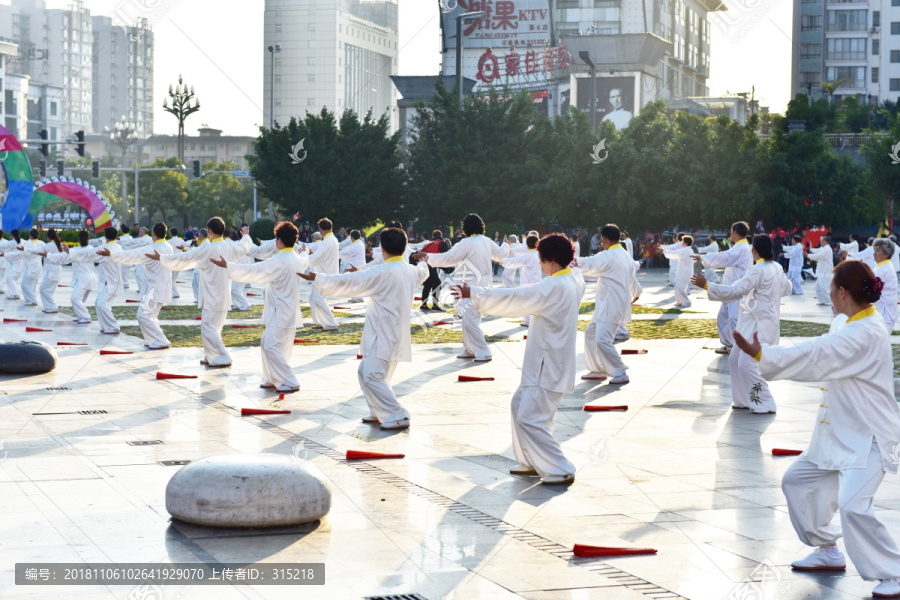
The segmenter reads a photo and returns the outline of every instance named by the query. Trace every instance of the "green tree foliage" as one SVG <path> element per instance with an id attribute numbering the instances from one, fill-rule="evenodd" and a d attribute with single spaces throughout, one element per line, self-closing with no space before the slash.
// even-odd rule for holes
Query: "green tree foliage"
<path id="1" fill-rule="evenodd" d="M 260 128 L 260 135 L 255 144 L 255 154 L 249 157 L 250 167 L 262 193 L 277 204 L 289 216 L 299 212 L 304 220 L 314 221 L 323 217 L 338 218 L 345 222 L 372 224 L 379 220 L 400 216 L 404 202 L 404 190 L 400 168 L 399 132 L 388 136 L 389 122 L 386 116 L 374 120 L 370 112 L 361 121 L 353 111 L 345 110 L 338 121 L 334 113 L 323 109 L 319 115 L 309 114 L 302 120 L 292 119 L 286 127 Z M 295 165 L 289 155 L 302 139 L 304 147 L 296 152 L 303 161 Z"/>
<path id="2" fill-rule="evenodd" d="M 249 235 L 254 242 L 258 240 L 264 241 L 274 239 L 274 229 L 276 224 L 274 220 L 265 218 L 254 221 L 250 226 Z"/>
<path id="3" fill-rule="evenodd" d="M 222 217 L 227 226 L 243 221 L 243 214 L 252 209 L 253 191 L 253 182 L 249 179 L 235 179 L 230 172 L 239 169 L 234 163 L 209 161 L 203 164 L 201 170 L 206 173 L 203 177 L 191 181 L 189 187 L 189 203 L 193 212 L 201 215 Z"/>
<path id="4" fill-rule="evenodd" d="M 190 209 L 187 176 L 180 170 L 166 171 L 142 172 L 140 176 L 140 199 L 143 224 L 162 221 L 172 226 L 175 218 L 186 213 Z M 166 160 L 156 159 L 150 167 L 177 167 L 181 164 L 176 156 Z M 129 188 L 134 189 L 133 175 L 129 175 Z"/>

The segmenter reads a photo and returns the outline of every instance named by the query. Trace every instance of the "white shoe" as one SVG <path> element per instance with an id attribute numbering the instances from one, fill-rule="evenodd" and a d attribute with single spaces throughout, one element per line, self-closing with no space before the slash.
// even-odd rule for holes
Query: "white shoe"
<path id="1" fill-rule="evenodd" d="M 379 424 L 380 423 L 379 419 L 375 416 L 371 414 L 366 417 L 362 418 L 362 422 L 365 423 Z"/>
<path id="2" fill-rule="evenodd" d="M 79 319 L 75 322 L 78 324 L 90 324 L 92 320 L 88 319 Z"/>
<path id="3" fill-rule="evenodd" d="M 613 377 L 609 382 L 609 384 L 613 384 L 617 385 L 630 383 L 628 376 L 623 374 L 619 376 Z"/>
<path id="4" fill-rule="evenodd" d="M 726 355 L 730 354 L 731 349 L 727 346 L 723 346 L 715 350 L 715 353 L 720 354 Z"/>
<path id="5" fill-rule="evenodd" d="M 619 335 L 615 336 L 614 341 L 618 342 L 621 341 L 626 341 L 630 339 L 630 335 L 626 335 L 622 336 L 623 335 Z"/>
<path id="6" fill-rule="evenodd" d="M 169 345 L 158 345 L 155 344 L 148 346 L 149 350 L 160 350 L 167 349 L 171 346 Z"/>
<path id="7" fill-rule="evenodd" d="M 829 548 L 818 547 L 806 557 L 790 564 L 793 569 L 804 571 L 821 570 L 846 570 L 846 561 L 844 555 L 835 545 Z"/>
<path id="8" fill-rule="evenodd" d="M 566 475 L 549 475 L 541 479 L 541 484 L 548 485 L 564 485 L 573 483 L 575 479 L 573 474 L 568 474 Z"/>
<path id="9" fill-rule="evenodd" d="M 405 429 L 410 426 L 410 419 L 401 419 L 401 420 L 383 423 L 380 424 L 381 429 L 388 430 L 396 430 Z"/>
<path id="10" fill-rule="evenodd" d="M 492 360 L 492 356 L 485 356 L 483 357 L 479 357 L 475 358 L 474 362 L 478 363 L 481 362 L 489 362 Z"/>
<path id="11" fill-rule="evenodd" d="M 884 579 L 873 589 L 872 596 L 879 598 L 893 598 L 900 597 L 900 578 Z"/>
<path id="12" fill-rule="evenodd" d="M 537 471 L 531 466 L 519 463 L 514 467 L 509 470 L 509 474 L 524 475 L 537 475 Z"/>
<path id="13" fill-rule="evenodd" d="M 607 379 L 607 375 L 595 372 L 589 372 L 581 377 L 581 379 L 586 380 L 590 380 L 603 381 Z"/>
<path id="14" fill-rule="evenodd" d="M 461 353 L 463 354 L 457 355 L 457 358 L 462 359 L 474 359 L 476 355 L 472 354 L 469 354 L 465 352 Z"/>
<path id="15" fill-rule="evenodd" d="M 282 393 L 292 393 L 300 391 L 300 386 L 295 387 L 285 385 L 283 386 L 276 387 L 276 391 Z"/>

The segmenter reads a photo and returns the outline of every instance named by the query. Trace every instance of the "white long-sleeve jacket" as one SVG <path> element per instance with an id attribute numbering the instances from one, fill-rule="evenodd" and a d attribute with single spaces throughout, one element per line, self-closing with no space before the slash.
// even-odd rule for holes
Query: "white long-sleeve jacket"
<path id="1" fill-rule="evenodd" d="M 99 264 L 99 290 L 106 286 L 107 293 L 110 298 L 114 298 L 124 293 L 123 284 L 121 273 L 121 267 L 108 257 L 96 255 L 96 258 Z M 118 242 L 107 242 L 103 247 L 109 249 L 111 254 L 124 251 Z"/>
<path id="2" fill-rule="evenodd" d="M 416 289 L 420 288 L 429 275 L 428 267 L 422 260 L 415 266 L 406 263 L 401 257 L 390 258 L 384 264 L 357 272 L 335 275 L 317 274 L 314 284 L 322 296 L 335 296 L 368 297 L 365 322 L 361 345 L 363 356 L 373 353 L 377 358 L 389 362 L 411 362 L 411 321 L 412 299 Z"/>
<path id="3" fill-rule="evenodd" d="M 864 250 L 852 253 L 848 253 L 848 259 L 859 260 L 866 264 L 874 270 L 876 266 L 876 262 L 874 256 L 874 246 L 871 245 Z"/>
<path id="4" fill-rule="evenodd" d="M 799 272 L 803 264 L 803 247 L 802 243 L 797 243 L 784 248 L 784 257 L 789 260 L 788 270 L 792 272 Z"/>
<path id="5" fill-rule="evenodd" d="M 346 259 L 349 265 L 358 269 L 362 266 L 366 264 L 365 255 L 365 243 L 360 239 L 345 245 L 343 249 L 340 250 L 339 255 L 339 259 Z"/>
<path id="6" fill-rule="evenodd" d="M 301 279 L 297 274 L 305 271 L 308 264 L 304 255 L 296 252 L 291 248 L 284 248 L 267 260 L 253 264 L 237 264 L 229 262 L 227 268 L 229 278 L 234 281 L 246 283 L 266 283 L 263 319 L 267 327 L 277 327 L 287 329 L 295 329 L 303 326 L 303 321 L 300 303 Z"/>
<path id="7" fill-rule="evenodd" d="M 740 301 L 736 331 L 749 340 L 752 340 L 754 331 L 759 333 L 759 341 L 774 345 L 780 341 L 780 310 L 781 298 L 791 294 L 792 284 L 787 278 L 780 263 L 760 259 L 757 264 L 753 265 L 741 279 L 731 285 L 708 283 L 708 298 L 714 301 L 729 302 Z"/>
<path id="8" fill-rule="evenodd" d="M 693 248 L 679 243 L 679 247 L 673 250 L 665 249 L 664 254 L 669 260 L 678 260 L 676 271 L 676 279 L 680 285 L 687 285 L 693 272 L 693 259 L 691 258 L 694 254 Z"/>
<path id="9" fill-rule="evenodd" d="M 471 294 L 476 310 L 483 313 L 507 317 L 532 315 L 523 361 L 521 383 L 523 387 L 540 387 L 553 392 L 568 393 L 574 391 L 576 355 L 576 343 L 580 303 L 586 286 L 578 268 L 562 270 L 534 285 L 494 289 L 475 287 L 471 288 Z M 624 249 L 619 253 L 627 259 Z M 626 282 L 630 281 L 630 272 Z"/>
<path id="10" fill-rule="evenodd" d="M 163 268 L 159 261 L 148 258 L 146 255 L 155 249 L 161 256 L 173 254 L 175 250 L 165 240 L 159 239 L 150 247 L 143 243 L 135 248 L 115 254 L 111 254 L 111 258 L 116 264 L 135 265 L 142 265 L 147 279 L 147 289 L 145 297 L 154 302 L 166 304 L 172 300 L 172 281 L 171 272 Z M 144 238 L 138 238 L 136 242 Z"/>
<path id="11" fill-rule="evenodd" d="M 753 263 L 751 246 L 744 240 L 740 240 L 731 248 L 725 251 L 712 254 L 704 255 L 702 259 L 702 263 L 705 268 L 724 268 L 723 280 L 723 284 L 728 285 L 733 284 L 744 276 Z"/>
<path id="12" fill-rule="evenodd" d="M 635 269 L 634 260 L 628 256 L 627 252 L 620 244 L 614 244 L 609 249 L 592 256 L 578 259 L 578 265 L 583 275 L 594 275 L 598 277 L 595 290 L 595 307 L 593 321 L 623 324 L 631 321 L 632 282 Z"/>
<path id="13" fill-rule="evenodd" d="M 876 309 L 886 323 L 889 333 L 893 329 L 898 317 L 898 306 L 897 302 L 898 286 L 897 275 L 889 259 L 877 264 L 874 270 L 874 275 L 882 280 L 884 284 L 879 301 L 875 303 Z"/>
<path id="14" fill-rule="evenodd" d="M 42 257 L 38 254 L 45 251 L 46 247 L 45 243 L 38 240 L 23 241 L 22 245 L 24 253 L 23 278 L 39 279 L 42 271 Z"/>
<path id="15" fill-rule="evenodd" d="M 339 274 L 339 244 L 336 237 L 332 233 L 328 233 L 316 246 L 308 245 L 315 251 L 309 254 L 308 263 L 314 270 L 319 270 L 327 274 Z"/>
<path id="16" fill-rule="evenodd" d="M 521 285 L 533 284 L 542 281 L 542 271 L 539 256 L 537 250 L 529 250 L 523 254 L 503 259 L 501 264 L 504 268 L 513 269 L 521 268 Z"/>
<path id="17" fill-rule="evenodd" d="M 443 253 L 427 254 L 427 263 L 434 267 L 458 267 L 454 273 L 454 277 L 460 282 L 464 282 L 471 286 L 492 287 L 493 279 L 493 261 L 500 261 L 507 257 L 509 252 L 508 246 L 499 246 L 489 238 L 479 234 L 475 234 L 467 238 L 461 240 L 447 252 Z"/>
<path id="18" fill-rule="evenodd" d="M 823 276 L 833 271 L 834 254 L 830 245 L 813 249 L 808 252 L 808 260 L 817 262 L 816 263 L 815 273 L 817 277 Z"/>
<path id="19" fill-rule="evenodd" d="M 49 254 L 44 259 L 57 264 L 72 264 L 73 268 L 73 272 L 71 284 L 73 288 L 87 291 L 97 289 L 97 277 L 94 264 L 100 258 L 96 253 L 96 249 L 88 245 L 88 246 L 73 248 L 67 253 L 61 253 Z"/>
<path id="20" fill-rule="evenodd" d="M 229 272 L 210 262 L 211 258 L 223 258 L 230 263 L 235 263 L 245 256 L 252 243 L 251 237 L 245 235 L 238 243 L 220 238 L 184 252 L 179 252 L 159 257 L 162 267 L 171 271 L 199 269 L 198 308 L 216 311 L 229 311 L 231 304 Z"/>

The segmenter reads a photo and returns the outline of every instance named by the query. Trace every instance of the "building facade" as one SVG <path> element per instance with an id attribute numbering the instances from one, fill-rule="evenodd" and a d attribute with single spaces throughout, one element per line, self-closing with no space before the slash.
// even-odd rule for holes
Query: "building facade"
<path id="1" fill-rule="evenodd" d="M 900 0 L 842 1 L 794 0 L 794 19 L 792 68 L 792 97 L 801 92 L 815 99 L 832 96 L 838 102 L 845 97 L 859 95 L 860 101 L 878 103 L 888 100 L 897 102 L 900 95 Z M 822 85 L 838 87 L 832 91 Z"/>
<path id="2" fill-rule="evenodd" d="M 92 20 L 93 36 L 93 79 L 92 86 L 93 106 L 91 131 L 99 133 L 110 127 L 124 115 L 127 121 L 135 124 L 136 135 L 143 139 L 153 134 L 153 115 L 154 37 L 146 17 L 135 26 L 124 28 L 114 23 L 110 17 L 94 16 Z"/>
<path id="3" fill-rule="evenodd" d="M 265 0 L 263 57 L 264 75 L 264 124 L 268 126 L 271 118 L 282 126 L 287 124 L 291 117 L 304 118 L 307 113 L 319 113 L 323 107 L 340 114 L 346 108 L 352 109 L 361 117 L 371 110 L 375 119 L 388 112 L 394 127 L 393 109 L 397 96 L 389 76 L 397 74 L 398 34 L 398 0 L 306 0 L 301 3 L 294 0 Z M 281 49 L 271 53 L 268 47 Z"/>
<path id="4" fill-rule="evenodd" d="M 225 162 L 233 162 L 240 170 L 249 168 L 246 156 L 253 153 L 252 144 L 256 138 L 247 136 L 225 136 L 221 130 L 201 126 L 196 135 L 185 135 L 185 166 L 190 169 L 190 161 L 199 160 L 203 163 L 210 161 Z M 126 158 L 127 164 L 133 164 L 136 159 L 145 165 L 159 159 L 166 159 L 178 157 L 178 135 L 153 135 L 141 144 L 134 144 L 129 148 Z M 107 135 L 95 134 L 87 136 L 86 150 L 94 157 L 113 156 L 119 161 L 122 157 L 122 148 L 111 141 Z"/>

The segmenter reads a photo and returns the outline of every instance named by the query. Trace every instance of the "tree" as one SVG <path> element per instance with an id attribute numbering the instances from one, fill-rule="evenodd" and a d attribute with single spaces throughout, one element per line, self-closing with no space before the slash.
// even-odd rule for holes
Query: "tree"
<path id="1" fill-rule="evenodd" d="M 190 204 L 191 208 L 207 218 L 215 215 L 222 217 L 227 226 L 234 224 L 236 215 L 243 222 L 243 214 L 252 207 L 253 183 L 248 179 L 235 179 L 230 172 L 239 169 L 232 163 L 210 161 L 202 165 L 202 171 L 207 174 L 202 177 L 191 181 L 189 186 Z M 218 174 L 214 171 L 223 171 Z"/>
<path id="2" fill-rule="evenodd" d="M 170 171 L 142 172 L 140 176 L 140 200 L 145 222 L 152 223 L 154 215 L 158 213 L 162 221 L 169 224 L 169 218 L 185 214 L 189 209 L 187 176 L 180 169 Z M 152 165 L 144 165 L 157 168 L 164 167 L 180 167 L 180 161 L 176 156 L 166 160 L 156 159 Z M 133 189 L 133 175 L 129 175 L 131 185 Z"/>
<path id="3" fill-rule="evenodd" d="M 389 136 L 389 123 L 386 115 L 374 121 L 370 111 L 361 122 L 353 111 L 345 109 L 338 123 L 333 113 L 323 109 L 319 115 L 309 114 L 302 120 L 292 119 L 286 127 L 260 128 L 260 134 L 255 143 L 255 155 L 249 156 L 251 170 L 262 192 L 288 214 L 300 214 L 311 221 L 328 216 L 352 223 L 369 225 L 379 220 L 397 217 L 403 203 L 404 191 L 400 167 L 399 132 Z M 296 147 L 299 164 L 289 156 Z"/>

